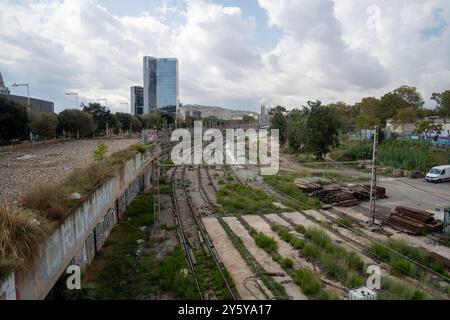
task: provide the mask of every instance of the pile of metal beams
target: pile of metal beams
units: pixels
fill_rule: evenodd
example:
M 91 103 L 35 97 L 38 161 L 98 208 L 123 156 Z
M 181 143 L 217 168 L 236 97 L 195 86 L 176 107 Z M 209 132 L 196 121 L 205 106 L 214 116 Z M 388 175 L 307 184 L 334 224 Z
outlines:
M 350 185 L 348 186 L 344 185 L 332 184 L 324 187 L 318 184 L 307 181 L 298 178 L 294 180 L 294 184 L 300 190 L 305 193 L 318 198 L 323 203 L 339 207 L 349 207 L 359 205 L 361 201 L 369 201 L 370 197 L 370 185 Z M 375 191 L 377 199 L 386 198 L 386 189 L 378 186 Z
M 340 207 L 349 207 L 361 204 L 355 197 L 351 191 L 347 188 L 336 185 L 331 185 L 326 188 L 312 193 L 315 197 L 319 198 L 320 201 L 324 203 Z
M 306 181 L 298 178 L 294 179 L 294 185 L 295 185 L 303 192 L 309 194 L 313 192 L 318 191 L 322 189 L 322 186 L 318 184 L 309 182 Z
M 370 185 L 365 184 L 367 185 L 352 185 L 348 186 L 348 189 L 352 192 L 356 199 L 360 200 L 361 201 L 366 201 L 370 200 Z M 387 197 L 386 194 L 386 189 L 382 187 L 377 186 L 375 189 L 375 195 L 377 199 L 382 199 Z
M 414 235 L 425 234 L 436 231 L 442 231 L 443 223 L 442 221 L 436 221 L 433 216 L 433 214 L 426 211 L 416 209 L 407 207 L 397 206 L 386 221 L 383 223 L 397 230 L 405 232 Z

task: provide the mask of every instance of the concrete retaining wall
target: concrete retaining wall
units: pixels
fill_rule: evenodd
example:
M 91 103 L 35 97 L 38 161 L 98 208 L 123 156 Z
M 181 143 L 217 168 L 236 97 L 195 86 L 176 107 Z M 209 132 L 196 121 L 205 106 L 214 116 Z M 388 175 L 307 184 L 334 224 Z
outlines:
M 132 159 L 127 162 L 121 174 L 108 180 L 103 186 L 96 190 L 86 202 L 53 233 L 44 246 L 41 255 L 36 264 L 26 271 L 16 272 L 0 284 L 0 299 L 16 300 L 14 299 L 44 299 L 56 282 L 65 271 L 68 265 L 77 264 L 83 269 L 92 262 L 95 255 L 101 248 L 118 220 L 123 218 L 126 208 L 141 190 L 151 188 L 151 181 L 154 156 L 154 151 L 143 155 L 139 153 Z

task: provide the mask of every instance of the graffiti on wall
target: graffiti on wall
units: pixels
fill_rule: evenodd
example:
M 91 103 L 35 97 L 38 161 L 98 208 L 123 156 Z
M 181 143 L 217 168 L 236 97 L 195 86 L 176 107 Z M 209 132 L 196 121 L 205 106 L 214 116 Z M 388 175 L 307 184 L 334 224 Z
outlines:
M 15 282 L 14 274 L 12 274 L 2 283 L 0 283 L 0 300 L 14 300 L 16 299 Z
M 125 193 L 122 194 L 122 195 L 118 197 L 117 202 L 117 209 L 118 217 L 119 219 L 123 219 L 126 209 L 127 205 L 126 204 L 126 200 Z
M 16 284 L 20 293 L 20 298 L 27 299 L 43 298 L 47 293 L 52 281 L 56 281 L 70 261 L 81 266 L 87 265 L 93 260 L 96 250 L 101 248 L 117 221 L 115 206 L 122 215 L 131 202 L 144 186 L 145 180 L 143 175 L 136 177 L 137 171 L 143 169 L 135 163 L 142 165 L 142 157 L 140 153 L 135 159 L 128 161 L 126 165 L 130 181 L 133 181 L 121 196 L 117 198 L 117 193 L 120 189 L 120 177 L 112 178 L 94 192 L 90 198 L 49 237 L 38 260 L 32 270 L 18 273 Z M 0 297 L 9 298 L 11 291 L 6 292 L 7 281 L 0 282 Z M 93 227 L 95 221 L 100 221 L 97 225 Z

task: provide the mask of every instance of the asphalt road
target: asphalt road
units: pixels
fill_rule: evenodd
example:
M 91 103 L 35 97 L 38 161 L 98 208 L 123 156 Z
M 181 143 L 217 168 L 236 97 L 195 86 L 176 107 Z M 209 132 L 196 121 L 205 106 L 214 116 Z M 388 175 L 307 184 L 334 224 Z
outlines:
M 379 181 L 379 185 L 386 188 L 388 199 L 382 199 L 377 201 L 377 206 L 380 207 L 380 211 L 387 213 L 389 212 L 397 206 L 406 206 L 423 210 L 434 210 L 438 207 L 442 211 L 446 208 L 450 207 L 450 182 L 436 183 L 430 183 L 423 179 L 395 178 L 385 177 L 381 177 Z M 368 208 L 368 203 L 364 203 L 363 206 Z

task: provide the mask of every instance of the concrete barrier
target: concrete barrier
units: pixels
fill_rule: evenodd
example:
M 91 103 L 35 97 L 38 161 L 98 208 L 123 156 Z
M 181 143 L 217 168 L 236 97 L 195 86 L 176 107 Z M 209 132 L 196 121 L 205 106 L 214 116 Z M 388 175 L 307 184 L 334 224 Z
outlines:
M 401 177 L 402 175 L 402 170 L 400 169 L 393 169 L 393 176 L 396 177 Z
M 16 272 L 0 284 L 0 299 L 26 299 L 44 299 L 56 282 L 65 271 L 68 266 L 74 264 L 79 265 L 81 269 L 85 269 L 92 261 L 96 253 L 100 250 L 117 221 L 122 218 L 126 208 L 141 190 L 150 188 L 152 184 L 152 171 L 155 158 L 154 148 L 153 150 L 145 154 L 138 153 L 135 157 L 126 162 L 124 169 L 120 174 L 110 179 L 92 194 L 89 199 L 82 204 L 75 213 L 66 220 L 49 238 L 42 249 L 40 258 L 29 270 Z

